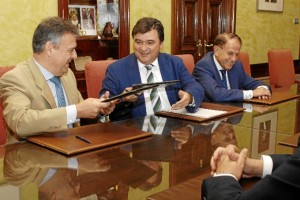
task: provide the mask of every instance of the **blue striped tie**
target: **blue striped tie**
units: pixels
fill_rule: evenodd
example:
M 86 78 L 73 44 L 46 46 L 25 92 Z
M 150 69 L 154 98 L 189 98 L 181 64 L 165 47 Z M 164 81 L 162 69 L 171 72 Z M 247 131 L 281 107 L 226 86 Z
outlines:
M 225 88 L 228 89 L 226 75 L 226 71 L 224 70 L 220 70 L 220 71 L 222 75 L 222 81 Z
M 53 77 L 49 80 L 55 84 L 55 85 L 57 100 L 58 107 L 66 107 L 66 103 L 63 91 L 62 85 L 60 80 L 59 77 L 55 76 Z

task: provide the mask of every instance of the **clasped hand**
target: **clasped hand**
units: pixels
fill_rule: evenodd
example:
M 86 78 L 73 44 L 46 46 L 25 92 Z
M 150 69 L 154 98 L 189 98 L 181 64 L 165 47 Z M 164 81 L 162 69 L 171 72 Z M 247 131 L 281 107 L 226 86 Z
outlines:
M 211 174 L 217 173 L 223 173 L 230 174 L 236 177 L 238 181 L 242 176 L 244 170 L 247 157 L 248 151 L 247 149 L 243 149 L 240 153 L 237 153 L 238 149 L 236 146 L 232 145 L 228 145 L 226 148 L 220 147 L 217 148 L 215 152 L 214 152 L 210 162 L 211 166 Z

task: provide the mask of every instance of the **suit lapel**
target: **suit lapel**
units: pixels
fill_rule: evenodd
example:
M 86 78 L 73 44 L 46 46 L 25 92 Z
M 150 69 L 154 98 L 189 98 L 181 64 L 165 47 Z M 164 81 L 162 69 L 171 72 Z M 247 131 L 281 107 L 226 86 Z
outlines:
M 130 85 L 134 84 L 141 83 L 141 81 L 139 69 L 136 56 L 133 54 L 132 54 L 129 65 L 128 72 L 127 70 L 128 76 L 126 77 L 130 77 Z
M 166 64 L 165 60 L 162 55 L 161 52 L 158 56 L 158 61 L 161 74 L 163 81 L 170 80 L 174 79 L 172 77 L 173 72 L 171 64 L 170 66 L 166 66 Z
M 55 101 L 55 100 L 50 89 L 50 88 L 47 83 L 43 75 L 36 64 L 33 58 L 32 58 L 27 62 L 29 63 L 29 67 L 32 73 L 32 75 L 35 81 L 37 87 L 41 89 L 41 96 L 48 102 L 52 109 L 57 107 Z

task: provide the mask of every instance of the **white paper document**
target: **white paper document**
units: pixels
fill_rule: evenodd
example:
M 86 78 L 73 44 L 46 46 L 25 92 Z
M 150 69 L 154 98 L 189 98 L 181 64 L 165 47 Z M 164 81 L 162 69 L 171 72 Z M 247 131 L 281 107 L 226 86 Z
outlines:
M 198 109 L 197 112 L 193 113 L 189 113 L 184 107 L 184 109 L 174 110 L 163 110 L 161 111 L 175 113 L 179 114 L 192 116 L 196 117 L 205 118 L 209 118 L 221 115 L 227 113 L 227 111 L 216 110 L 201 108 Z

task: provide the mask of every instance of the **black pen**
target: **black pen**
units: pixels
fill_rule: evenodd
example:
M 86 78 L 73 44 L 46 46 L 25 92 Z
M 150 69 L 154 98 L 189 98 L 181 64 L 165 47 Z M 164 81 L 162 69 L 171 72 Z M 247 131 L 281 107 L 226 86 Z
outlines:
M 77 135 L 75 136 L 77 140 L 78 139 L 87 143 L 91 144 L 91 142 L 85 138 L 81 136 Z

